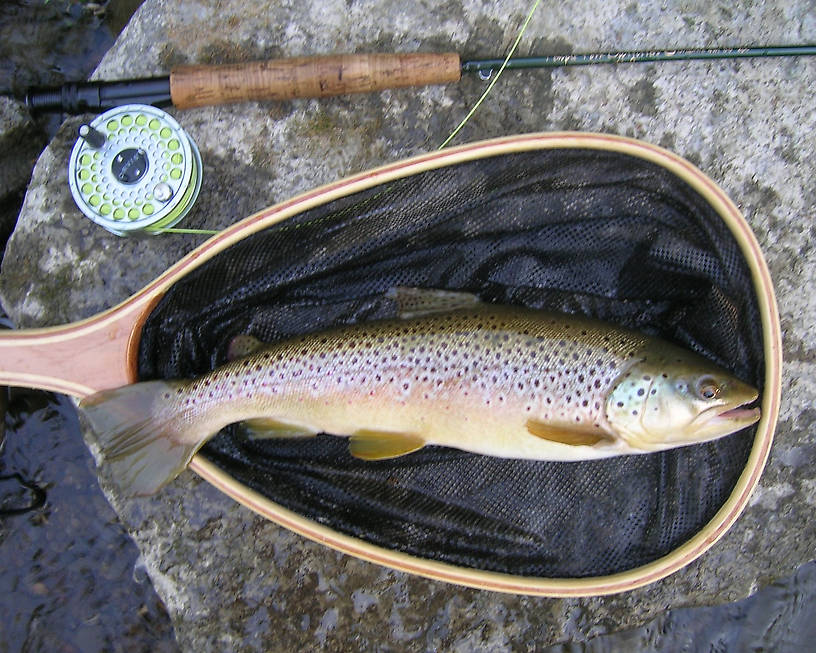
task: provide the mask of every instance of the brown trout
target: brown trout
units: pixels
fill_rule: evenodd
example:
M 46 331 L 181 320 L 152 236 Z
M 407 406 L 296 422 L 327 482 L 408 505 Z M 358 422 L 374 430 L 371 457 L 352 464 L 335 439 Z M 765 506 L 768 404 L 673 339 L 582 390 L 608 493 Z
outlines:
M 401 310 L 399 319 L 363 323 L 294 338 L 261 348 L 196 379 L 187 381 L 151 381 L 102 392 L 79 403 L 98 439 L 100 458 L 126 493 L 152 494 L 183 470 L 197 450 L 224 426 L 241 421 L 253 437 L 306 437 L 321 433 L 350 436 L 350 454 L 373 461 L 408 454 L 426 445 L 440 445 L 498 457 L 569 461 L 651 452 L 715 439 L 749 426 L 759 419 L 759 409 L 744 407 L 757 399 L 757 391 L 698 355 L 652 337 L 585 318 L 485 304 L 464 293 L 400 289 L 392 294 Z M 257 341 L 242 340 L 234 348 L 247 354 Z

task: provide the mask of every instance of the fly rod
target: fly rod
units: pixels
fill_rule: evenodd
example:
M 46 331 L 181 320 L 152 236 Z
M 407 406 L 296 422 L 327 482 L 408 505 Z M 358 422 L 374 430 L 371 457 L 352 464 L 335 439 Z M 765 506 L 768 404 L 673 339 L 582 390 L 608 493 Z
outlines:
M 74 82 L 55 88 L 32 88 L 24 95 L 24 102 L 33 111 L 60 111 L 66 113 L 98 112 L 126 104 L 149 104 L 160 107 L 172 105 L 180 109 L 247 101 L 311 98 L 377 91 L 392 88 L 458 82 L 462 73 L 478 73 L 484 80 L 504 63 L 504 58 L 462 61 L 457 53 L 415 54 L 357 54 L 304 57 L 221 65 L 198 65 L 177 67 L 166 77 L 112 81 Z M 573 54 L 514 58 L 508 59 L 504 69 L 525 69 L 626 63 L 816 55 L 816 45 L 722 48 Z

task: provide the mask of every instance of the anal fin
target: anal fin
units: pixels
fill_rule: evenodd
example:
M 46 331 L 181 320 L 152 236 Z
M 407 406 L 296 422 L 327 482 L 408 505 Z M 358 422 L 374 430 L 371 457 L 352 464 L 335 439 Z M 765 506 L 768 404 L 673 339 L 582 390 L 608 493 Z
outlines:
M 411 434 L 378 431 L 372 430 L 360 430 L 351 435 L 349 449 L 352 456 L 365 460 L 379 460 L 392 458 L 411 453 L 425 446 L 425 441 L 418 436 Z
M 592 446 L 609 442 L 609 438 L 596 429 L 578 425 L 574 426 L 552 425 L 536 420 L 530 419 L 526 423 L 527 431 L 537 437 L 557 443 L 573 446 Z
M 302 438 L 315 436 L 316 432 L 312 429 L 298 425 L 290 424 L 282 422 L 273 418 L 255 418 L 241 422 L 241 427 L 247 436 L 254 439 L 289 438 Z

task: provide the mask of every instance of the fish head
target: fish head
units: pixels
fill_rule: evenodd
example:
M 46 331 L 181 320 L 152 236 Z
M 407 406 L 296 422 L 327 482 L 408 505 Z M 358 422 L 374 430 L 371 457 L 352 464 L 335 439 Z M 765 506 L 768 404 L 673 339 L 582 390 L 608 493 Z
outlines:
M 757 399 L 758 391 L 707 360 L 684 350 L 667 345 L 654 352 L 648 352 L 616 380 L 606 400 L 606 419 L 613 430 L 632 450 L 653 451 L 713 440 L 743 429 L 760 419 L 760 408 L 747 407 Z

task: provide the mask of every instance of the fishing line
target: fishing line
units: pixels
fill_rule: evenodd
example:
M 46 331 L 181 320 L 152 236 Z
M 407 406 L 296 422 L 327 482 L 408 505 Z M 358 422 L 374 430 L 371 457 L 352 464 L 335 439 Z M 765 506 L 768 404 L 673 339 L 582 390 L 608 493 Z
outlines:
M 443 149 L 455 137 L 468 121 L 491 91 L 509 62 L 529 24 L 534 13 L 539 5 L 541 0 L 535 0 L 526 18 L 521 27 L 516 39 L 502 63 L 497 73 L 481 96 L 472 108 L 459 124 L 441 145 L 437 149 Z

